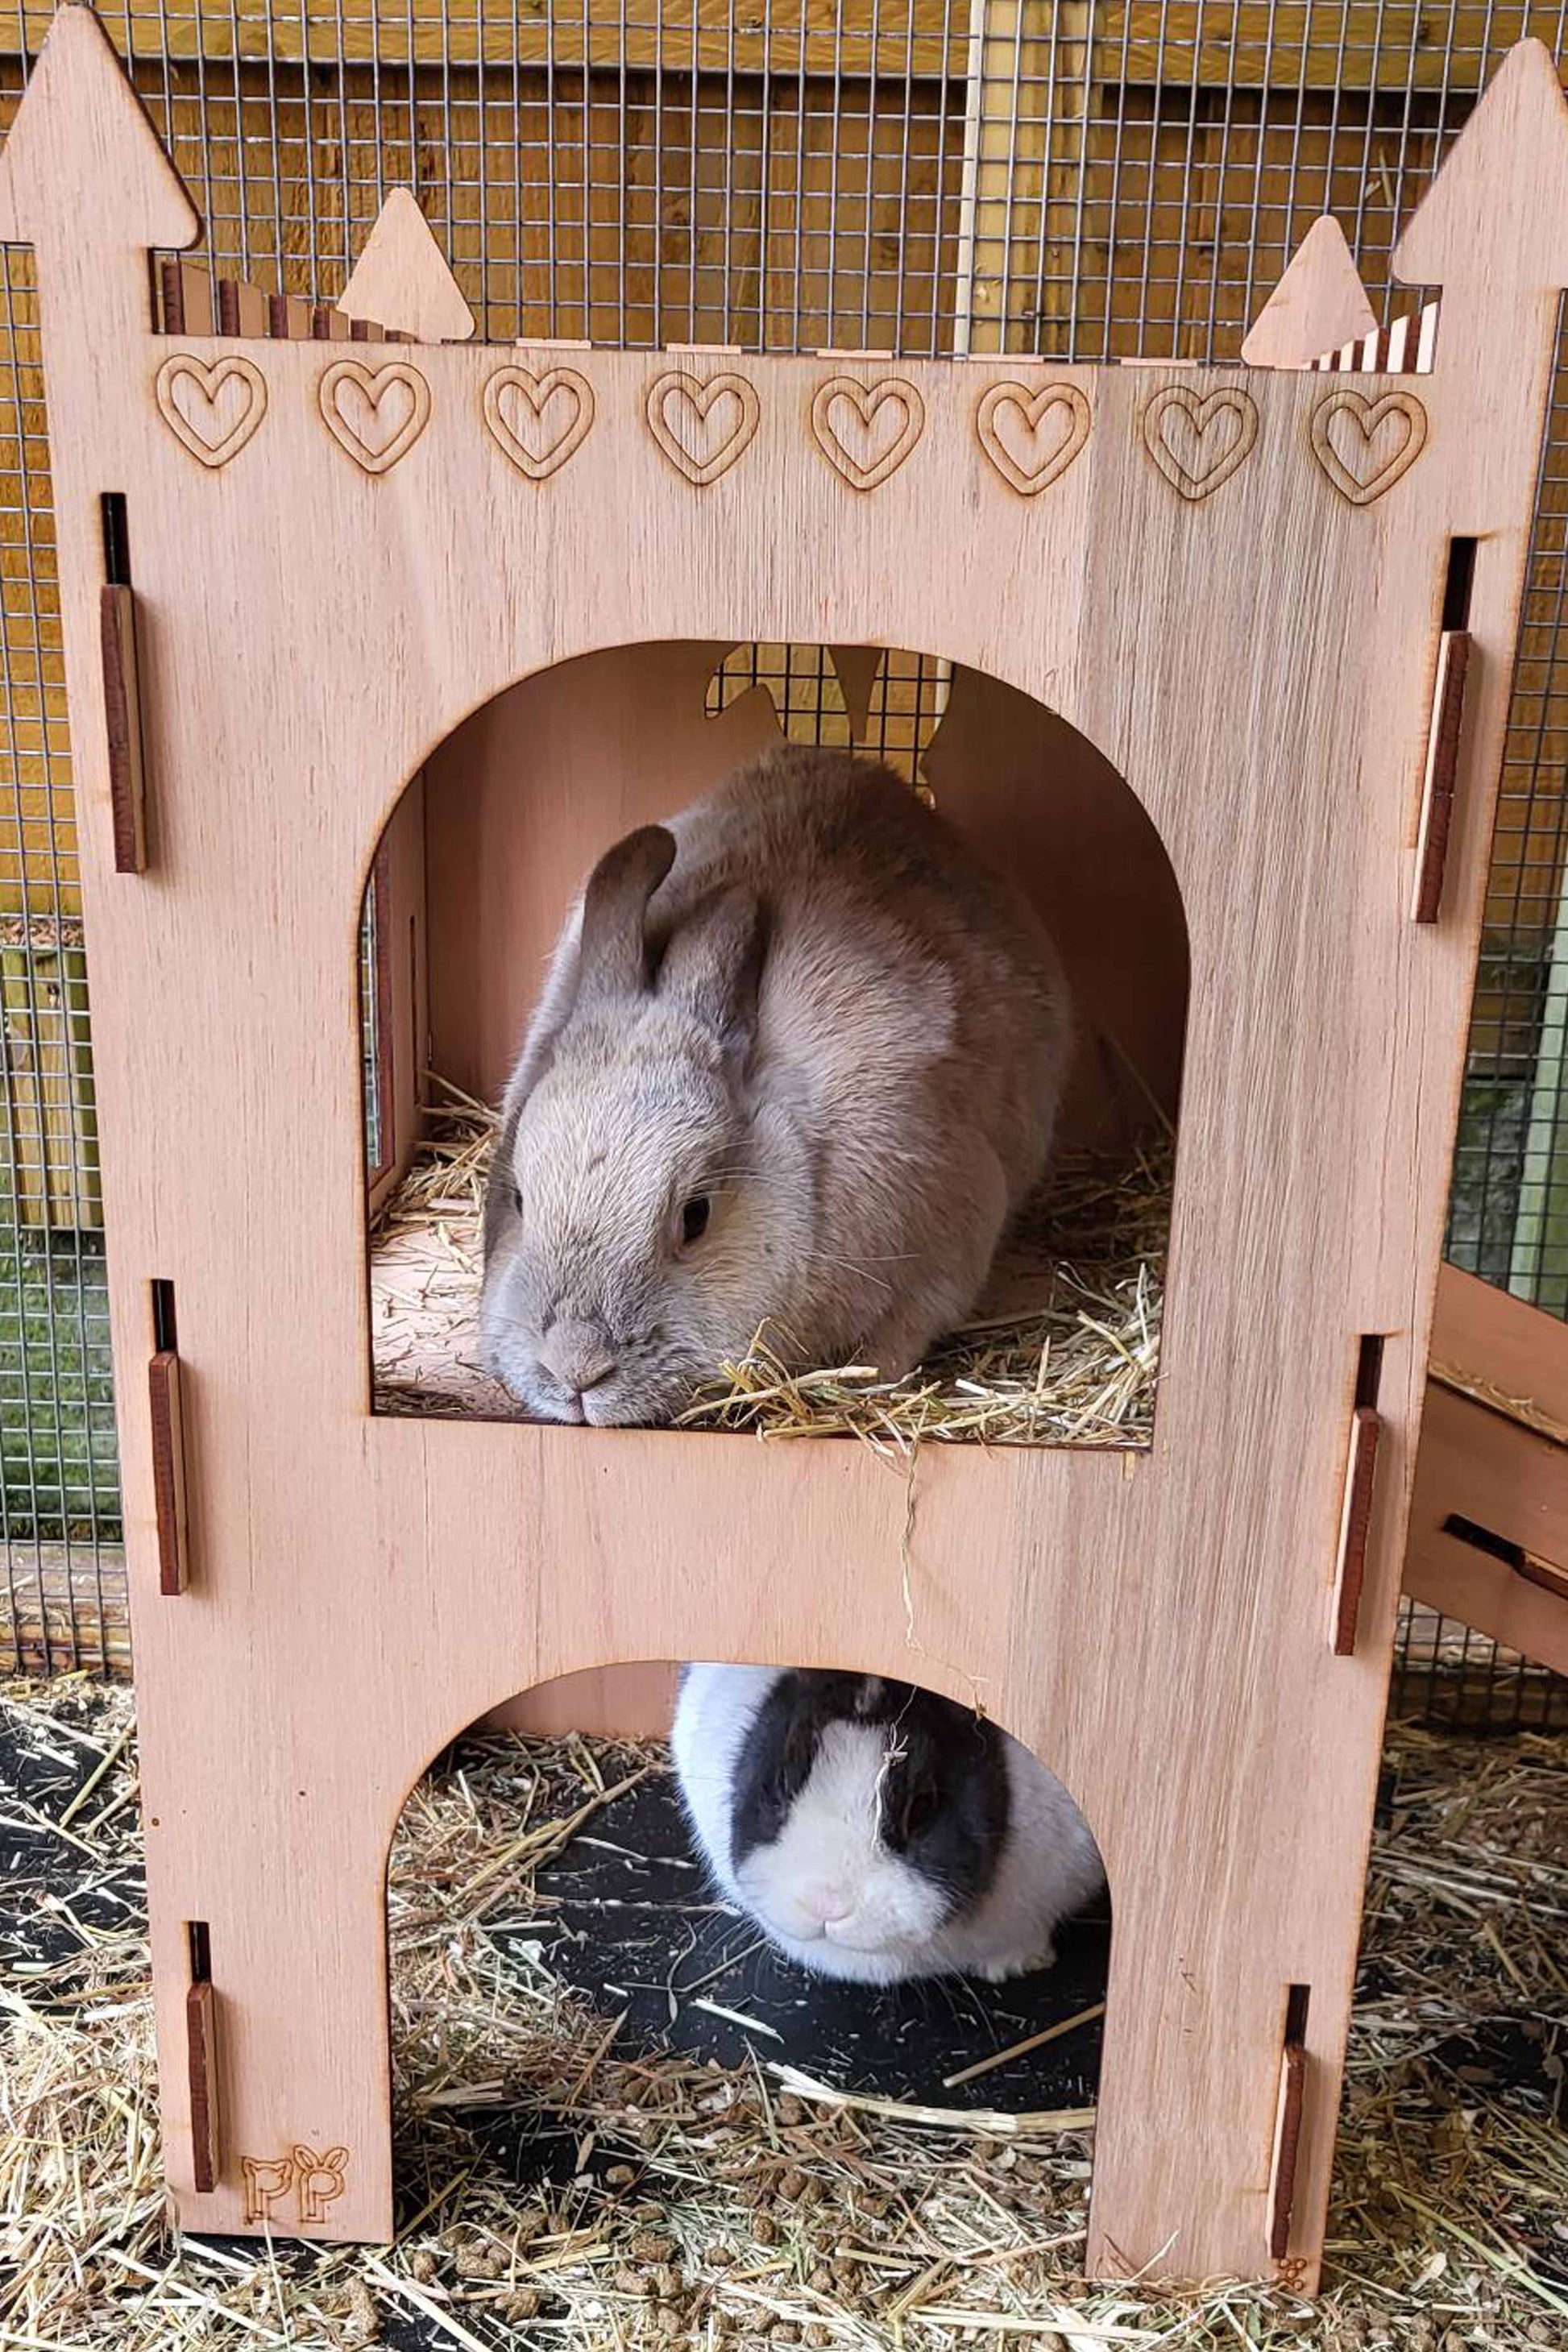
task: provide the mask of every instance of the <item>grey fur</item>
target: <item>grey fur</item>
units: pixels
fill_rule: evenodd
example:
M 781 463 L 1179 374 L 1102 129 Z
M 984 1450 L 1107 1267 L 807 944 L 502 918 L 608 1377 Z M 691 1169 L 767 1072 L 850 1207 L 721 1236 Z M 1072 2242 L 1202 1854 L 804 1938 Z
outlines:
M 606 853 L 566 922 L 505 1101 L 487 1204 L 481 1328 L 492 1369 L 531 1409 L 551 1419 L 663 1422 L 767 1322 L 771 1342 L 794 1363 L 870 1362 L 897 1378 L 972 1311 L 1006 1224 L 1039 1179 L 1047 1161 L 1072 1037 L 1066 985 L 1053 945 L 1024 896 L 979 865 L 956 835 L 888 770 L 837 752 L 783 745 L 661 827 L 644 828 Z M 700 1194 L 711 1202 L 709 1228 L 690 1245 L 681 1242 L 682 1203 Z

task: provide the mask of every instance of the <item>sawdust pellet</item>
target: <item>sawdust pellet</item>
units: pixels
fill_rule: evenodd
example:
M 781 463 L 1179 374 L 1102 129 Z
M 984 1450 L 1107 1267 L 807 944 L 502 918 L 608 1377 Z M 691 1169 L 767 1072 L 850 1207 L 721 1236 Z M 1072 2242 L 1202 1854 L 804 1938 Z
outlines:
M 502 2315 L 509 2326 L 530 2320 L 537 2316 L 542 2302 L 542 2296 L 538 2288 L 524 2286 L 517 2289 L 508 2297 L 502 2308 Z
M 752 2234 L 757 2243 L 765 2246 L 772 2246 L 779 2243 L 782 2233 L 779 2225 L 769 2213 L 760 2211 L 755 2216 L 752 2225 Z
M 615 2274 L 615 2284 L 618 2291 L 632 2296 L 651 2298 L 656 2292 L 651 2273 L 623 2265 Z
M 358 2347 L 374 2346 L 381 2338 L 381 2315 L 365 2282 L 360 2277 L 349 2281 L 345 2297 L 346 2307 L 340 2339 L 346 2352 L 358 2352 Z
M 623 2163 L 609 2167 L 604 2177 L 607 2186 L 617 2188 L 634 2185 L 637 2175 L 631 2166 Z
M 631 2252 L 640 2261 L 655 2263 L 668 2263 L 676 2251 L 673 2240 L 668 2236 L 646 2230 L 633 2238 Z
M 679 2293 L 683 2284 L 680 2273 L 671 2263 L 664 2263 L 655 2266 L 651 2273 L 654 2290 L 659 2296 L 668 2298 Z
M 688 2330 L 684 2313 L 677 2305 L 666 2304 L 658 2306 L 655 2314 L 655 2326 L 658 2333 L 668 2341 L 682 2337 Z
M 803 2340 L 805 2346 L 814 2347 L 814 2352 L 821 2352 L 821 2348 L 831 2345 L 834 2339 L 831 2329 L 821 2323 L 811 2323 L 805 2328 Z
M 420 2284 L 429 2284 L 437 2275 L 438 2264 L 434 2254 L 426 2249 L 416 2249 L 408 2256 L 408 2271 L 413 2279 Z

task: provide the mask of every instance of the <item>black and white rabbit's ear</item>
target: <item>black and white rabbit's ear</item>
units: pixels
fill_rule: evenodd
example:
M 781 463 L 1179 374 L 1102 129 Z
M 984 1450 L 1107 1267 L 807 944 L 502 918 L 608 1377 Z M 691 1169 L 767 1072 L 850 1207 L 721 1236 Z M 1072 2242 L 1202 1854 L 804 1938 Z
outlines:
M 754 1035 L 759 985 L 765 952 L 765 929 L 759 902 L 752 893 L 740 888 L 726 890 L 703 904 L 671 935 L 658 981 L 660 996 L 682 1006 L 713 1033 L 731 1059 L 745 1057 Z
M 584 892 L 580 939 L 577 1002 L 604 1002 L 643 992 L 649 978 L 646 920 L 649 900 L 675 861 L 676 841 L 667 828 L 649 824 L 626 835 L 602 856 L 590 877 Z

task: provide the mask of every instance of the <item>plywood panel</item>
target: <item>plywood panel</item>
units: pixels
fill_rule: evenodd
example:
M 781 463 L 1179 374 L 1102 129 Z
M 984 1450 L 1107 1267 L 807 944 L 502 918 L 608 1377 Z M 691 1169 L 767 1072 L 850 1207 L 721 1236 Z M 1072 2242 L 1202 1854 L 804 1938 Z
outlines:
M 863 399 L 886 362 L 732 358 L 758 426 L 697 486 L 651 428 L 670 361 L 658 352 L 580 354 L 595 420 L 569 462 L 526 481 L 485 427 L 482 346 L 358 346 L 346 365 L 394 369 L 419 422 L 397 456 L 332 405 L 315 346 L 247 347 L 267 396 L 252 435 L 227 464 L 204 465 L 168 429 L 151 394 L 170 359 L 206 366 L 213 341 L 153 339 L 145 318 L 147 216 L 110 202 L 143 133 L 85 12 L 60 17 L 51 57 L 74 60 L 69 106 L 42 71 L 0 177 L 6 226 L 37 237 L 93 950 L 164 2138 L 182 2222 L 245 2226 L 242 2171 L 304 2140 L 341 2148 L 330 2209 L 299 2225 L 330 2236 L 392 2224 L 384 1882 L 394 1822 L 431 1753 L 519 1688 L 648 1659 L 721 1655 L 917 1673 L 1029 1741 L 1081 1801 L 1107 1858 L 1117 1916 L 1086 2266 L 1206 2277 L 1267 2263 L 1282 1992 L 1310 1988 L 1289 2283 L 1310 2285 L 1319 2253 L 1505 696 L 1555 321 L 1568 260 L 1568 134 L 1549 59 L 1527 55 L 1487 120 L 1488 204 L 1470 204 L 1444 259 L 1423 453 L 1382 495 L 1351 499 L 1313 455 L 1320 403 L 1348 395 L 1323 377 L 1227 369 L 1075 368 L 1054 373 L 1089 407 L 1090 431 L 1039 496 L 1021 495 L 977 434 L 976 403 L 1038 382 L 1019 362 L 899 362 L 900 414 L 923 420 L 874 491 L 825 444 L 820 395 L 847 372 Z M 1057 709 L 1130 782 L 1184 891 L 1193 965 L 1159 1421 L 1149 1452 L 930 1448 L 906 1478 L 856 1444 L 763 1446 L 745 1437 L 370 1418 L 354 934 L 369 856 L 407 779 L 468 717 L 519 680 L 611 646 L 732 641 L 928 646 Z M 138 594 L 160 621 L 143 683 L 161 871 L 155 885 L 115 873 L 93 656 L 100 563 L 93 491 L 128 484 Z M 1408 921 L 1415 814 L 1447 541 L 1479 536 L 1470 627 L 1477 647 L 1441 920 Z M 196 1405 L 196 1588 L 161 1596 L 142 1418 L 147 1281 L 178 1286 L 182 1362 Z M 598 770 L 537 793 L 537 877 L 556 902 L 658 773 L 664 726 L 606 710 Z M 1382 1336 L 1382 1432 L 1355 1654 L 1327 1636 L 1345 1444 L 1363 1335 Z M 210 1924 L 226 2149 L 210 2193 L 194 2168 L 180 1922 Z M 235 659 L 235 549 L 244 549 L 246 657 Z

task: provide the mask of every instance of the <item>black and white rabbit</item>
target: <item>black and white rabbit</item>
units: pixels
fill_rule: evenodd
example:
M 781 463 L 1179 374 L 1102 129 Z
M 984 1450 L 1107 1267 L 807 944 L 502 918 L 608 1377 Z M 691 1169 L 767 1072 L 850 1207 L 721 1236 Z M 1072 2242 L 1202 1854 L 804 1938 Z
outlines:
M 909 1684 L 847 1673 L 692 1664 L 684 1668 L 671 1742 L 677 1774 L 697 1842 L 720 1886 L 794 1960 L 824 1975 L 874 1984 L 961 1971 L 997 1980 L 1051 1964 L 1055 1926 L 1091 1899 L 1105 1884 L 1098 1848 L 1084 1819 L 1061 1784 L 1030 1751 L 969 1709 Z

